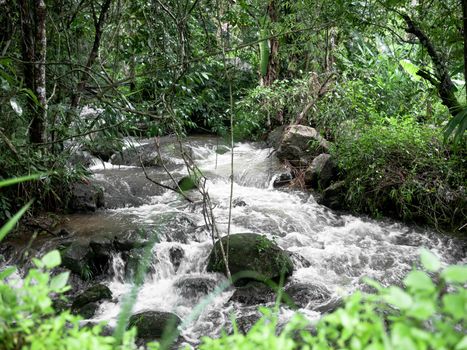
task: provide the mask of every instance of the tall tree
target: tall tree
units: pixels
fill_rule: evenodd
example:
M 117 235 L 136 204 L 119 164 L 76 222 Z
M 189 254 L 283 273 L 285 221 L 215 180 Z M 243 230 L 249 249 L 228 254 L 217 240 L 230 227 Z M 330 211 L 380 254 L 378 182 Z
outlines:
M 26 88 L 30 89 L 37 96 L 37 102 L 33 99 L 29 99 L 28 107 L 28 113 L 31 118 L 29 129 L 29 135 L 31 143 L 42 143 L 46 140 L 45 129 L 47 117 L 46 80 L 46 58 L 47 46 L 46 23 L 47 12 L 44 0 L 18 0 L 20 14 L 22 49 L 22 57 L 24 64 L 24 76 Z

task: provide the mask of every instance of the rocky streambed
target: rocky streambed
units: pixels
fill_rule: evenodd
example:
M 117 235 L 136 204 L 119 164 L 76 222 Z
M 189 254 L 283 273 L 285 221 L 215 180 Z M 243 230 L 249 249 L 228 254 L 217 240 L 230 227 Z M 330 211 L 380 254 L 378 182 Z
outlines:
M 231 319 L 235 318 L 240 331 L 247 331 L 260 316 L 258 305 L 273 305 L 277 294 L 264 281 L 279 281 L 282 275 L 285 279 L 284 291 L 289 297 L 280 309 L 280 322 L 285 323 L 297 310 L 313 321 L 337 307 L 344 296 L 356 290 L 365 288 L 362 277 L 374 278 L 384 284 L 400 284 L 402 278 L 417 262 L 420 247 L 428 248 L 448 264 L 465 260 L 465 247 L 462 242 L 392 221 L 377 221 L 332 210 L 318 203 L 312 194 L 286 187 L 276 188 L 288 181 L 287 170 L 277 158 L 293 160 L 295 151 L 300 165 L 306 163 L 308 168 L 321 164 L 318 171 L 310 171 L 310 180 L 323 187 L 331 186 L 326 174 L 334 175 L 328 159 L 314 160 L 325 152 L 326 142 L 317 139 L 317 154 L 306 155 L 293 149 L 279 148 L 278 152 L 262 143 L 237 143 L 234 148 L 234 177 L 232 209 L 231 239 L 228 250 L 230 270 L 232 274 L 247 270 L 256 271 L 255 281 L 249 276 L 243 276 L 232 286 L 226 287 L 225 267 L 210 233 L 206 228 L 201 195 L 195 190 L 185 192 L 191 201 L 148 180 L 147 176 L 169 188 L 187 174 L 184 160 L 175 140 L 167 138 L 157 153 L 152 140 L 136 140 L 122 152 L 112 156 L 108 162 L 84 156 L 93 172 L 92 182 L 78 185 L 74 200 L 75 209 L 86 212 L 66 216 L 55 237 L 39 238 L 33 245 L 37 254 L 53 248 L 61 249 L 64 268 L 72 271 L 70 303 L 57 305 L 81 314 L 89 322 L 107 321 L 109 333 L 114 326 L 123 301 L 134 283 L 141 260 L 147 256 L 148 271 L 139 290 L 130 323 L 138 327 L 141 341 L 159 338 L 167 324 L 182 329 L 177 344 L 197 344 L 201 336 L 218 336 L 222 330 L 232 331 Z M 227 234 L 230 202 L 230 149 L 216 139 L 209 137 L 192 137 L 183 142 L 183 147 L 207 178 L 206 187 L 209 193 L 217 226 L 223 235 Z M 200 311 L 195 306 L 209 294 L 210 300 Z M 12 252 L 21 252 L 21 246 L 11 241 Z M 11 258 L 7 263 L 14 262 L 14 253 Z

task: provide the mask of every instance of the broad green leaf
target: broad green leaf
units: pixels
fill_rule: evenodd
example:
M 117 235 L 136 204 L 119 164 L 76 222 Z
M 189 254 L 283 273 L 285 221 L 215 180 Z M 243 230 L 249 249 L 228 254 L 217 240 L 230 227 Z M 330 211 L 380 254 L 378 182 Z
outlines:
M 439 270 L 441 266 L 441 262 L 440 261 L 433 253 L 426 249 L 422 249 L 421 252 L 421 262 L 424 268 L 429 271 L 431 272 L 435 272 Z
M 417 75 L 417 73 L 420 69 L 421 68 L 414 64 L 409 60 L 405 59 L 399 61 L 400 64 L 404 70 L 404 71 L 408 73 L 414 81 L 420 81 L 421 79 L 421 77 Z
M 0 230 L 0 241 L 2 241 L 5 236 L 11 231 L 19 220 L 29 208 L 32 204 L 34 200 L 31 200 L 9 220 L 6 223 Z
M 459 142 L 465 133 L 467 129 L 467 108 L 463 108 L 456 116 L 452 117 L 448 123 L 445 128 L 444 135 L 446 141 L 452 134 L 454 134 L 454 141 L 455 143 Z
M 404 284 L 408 287 L 414 290 L 421 290 L 425 291 L 430 292 L 434 291 L 436 288 L 429 276 L 424 272 L 420 271 L 411 271 L 404 280 Z
M 441 275 L 447 282 L 460 283 L 466 283 L 467 281 L 467 265 L 453 265 L 446 268 L 446 269 L 442 271 Z
M 50 282 L 50 288 L 55 291 L 58 291 L 65 287 L 69 277 L 70 272 L 68 271 L 66 272 L 61 273 L 58 275 L 53 277 Z
M 387 289 L 386 293 L 388 293 L 383 296 L 383 298 L 386 302 L 403 310 L 409 309 L 412 306 L 413 302 L 412 297 L 401 289 L 401 288 L 393 286 L 392 286 Z
M 12 266 L 14 267 L 9 267 L 0 272 L 0 280 L 3 280 L 9 277 L 10 276 L 17 270 L 16 267 Z
M 44 267 L 44 263 L 40 260 L 36 258 L 33 258 L 32 261 L 37 268 L 42 268 Z
M 466 299 L 463 295 L 458 293 L 459 294 L 448 294 L 444 296 L 442 300 L 444 309 L 447 313 L 451 314 L 454 318 L 459 319 L 466 316 L 467 308 Z
M 436 312 L 434 303 L 430 300 L 417 300 L 412 306 L 408 312 L 407 311 L 407 315 L 417 319 L 420 320 L 427 320 Z
M 456 350 L 463 350 L 467 349 L 467 335 L 465 335 L 457 345 L 455 349 Z
M 46 268 L 52 268 L 57 266 L 60 265 L 61 261 L 61 257 L 59 252 L 57 250 L 53 250 L 45 255 L 41 260 L 43 264 L 44 264 Z

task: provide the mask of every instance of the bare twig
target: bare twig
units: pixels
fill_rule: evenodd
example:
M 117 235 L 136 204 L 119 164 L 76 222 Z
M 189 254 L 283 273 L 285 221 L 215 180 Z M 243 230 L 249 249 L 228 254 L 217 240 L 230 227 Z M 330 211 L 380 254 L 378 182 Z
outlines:
M 193 203 L 193 201 L 182 192 L 177 184 L 177 188 L 175 188 L 168 186 L 156 181 L 149 176 L 143 163 L 141 155 L 139 156 L 140 164 L 141 166 L 145 175 L 146 179 L 155 184 L 165 189 L 173 191 L 182 195 L 188 202 Z M 168 171 L 164 165 L 164 168 L 170 176 L 173 179 L 171 175 Z

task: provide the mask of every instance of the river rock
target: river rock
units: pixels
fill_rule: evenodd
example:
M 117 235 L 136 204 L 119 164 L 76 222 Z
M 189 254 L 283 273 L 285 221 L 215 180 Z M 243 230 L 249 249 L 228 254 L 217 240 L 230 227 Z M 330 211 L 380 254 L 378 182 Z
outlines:
M 71 198 L 68 205 L 68 209 L 74 212 L 94 212 L 98 208 L 104 207 L 104 196 L 102 188 L 99 187 L 91 183 L 79 182 L 72 185 Z
M 181 323 L 181 319 L 176 315 L 170 312 L 156 311 L 145 311 L 132 315 L 130 318 L 128 328 L 136 327 L 137 331 L 137 337 L 141 339 L 149 340 L 160 339 L 165 332 L 173 332 Z
M 269 133 L 266 142 L 267 145 L 277 150 L 279 147 L 281 143 L 282 137 L 284 133 L 286 127 L 284 126 L 281 126 L 277 127 Z
M 298 167 L 308 166 L 312 162 L 313 158 L 322 153 L 326 153 L 329 149 L 329 144 L 314 128 L 301 125 L 293 125 L 286 128 L 282 137 L 281 142 L 276 154 L 279 159 L 281 160 L 290 162 L 293 166 Z
M 288 173 L 284 173 L 277 175 L 273 182 L 273 187 L 275 188 L 279 188 L 287 185 L 292 181 L 294 177 L 292 173 L 290 172 L 286 172 Z
M 248 233 L 235 234 L 230 235 L 229 248 L 229 270 L 235 279 L 235 274 L 248 271 L 256 275 L 255 276 L 241 277 L 234 283 L 239 286 L 246 281 L 251 280 L 255 280 L 264 281 L 274 279 L 278 279 L 283 273 L 287 277 L 293 272 L 293 265 L 289 257 L 284 250 L 279 247 L 273 242 L 264 236 L 258 234 Z M 220 242 L 226 247 L 227 241 L 227 236 L 216 242 L 209 256 L 208 261 L 207 271 L 225 273 L 225 265 L 221 255 Z
M 185 276 L 175 281 L 174 286 L 182 297 L 188 299 L 194 300 L 198 300 L 203 297 L 214 291 L 216 287 L 217 283 L 216 279 L 211 277 L 199 276 Z
M 178 246 L 174 246 L 170 248 L 169 253 L 169 257 L 171 262 L 174 267 L 175 272 L 177 272 L 185 255 L 184 249 Z
M 143 264 L 147 266 L 146 273 L 151 275 L 154 271 L 154 266 L 149 261 L 143 262 L 143 258 L 145 254 L 145 248 L 139 248 L 123 253 L 122 257 L 125 262 L 125 279 L 128 281 L 133 281 L 139 268 Z
M 146 167 L 160 166 L 164 164 L 165 166 L 169 167 L 173 167 L 174 163 L 169 157 L 163 155 L 161 150 L 162 158 L 160 157 L 155 145 L 153 142 L 150 142 L 145 144 L 131 146 L 118 153 L 113 154 L 110 159 L 110 162 L 115 165 L 138 166 L 140 168 L 141 164 Z
M 319 198 L 319 203 L 328 207 L 336 210 L 340 210 L 345 208 L 345 198 L 347 189 L 346 186 L 345 181 L 339 181 L 332 184 L 328 187 L 322 192 L 321 198 Z
M 333 312 L 344 305 L 344 301 L 340 298 L 332 298 L 327 301 L 321 304 L 314 307 L 313 310 L 322 314 L 332 313 Z
M 82 293 L 77 296 L 74 300 L 71 307 L 73 312 L 82 316 L 87 319 L 91 318 L 95 313 L 99 306 L 101 301 L 106 300 L 112 300 L 112 294 L 109 288 L 102 284 L 98 284 L 89 288 Z
M 80 166 L 86 168 L 90 167 L 93 163 L 94 159 L 91 153 L 81 150 L 75 150 L 77 151 L 71 153 L 68 159 L 69 164 L 75 167 L 76 166 Z
M 314 158 L 310 166 L 306 170 L 304 174 L 304 180 L 306 185 L 311 187 L 316 188 L 326 189 L 331 183 L 335 178 L 337 174 L 337 168 L 330 154 L 324 153 Z
M 287 285 L 284 291 L 287 296 L 300 308 L 305 308 L 314 310 L 314 306 L 315 307 L 322 305 L 328 301 L 331 297 L 331 293 L 325 286 L 321 284 L 305 283 L 297 283 L 299 282 Z
M 62 261 L 62 266 L 68 269 L 82 278 L 88 280 L 104 273 L 108 270 L 111 260 L 111 251 L 107 252 L 103 251 L 101 246 L 97 243 L 93 244 L 82 244 L 77 242 L 62 244 L 60 249 Z
M 276 295 L 273 289 L 267 285 L 260 282 L 252 281 L 243 286 L 237 287 L 233 295 L 231 296 L 230 301 L 238 302 L 247 305 L 253 305 L 266 304 L 271 303 L 275 301 Z
M 242 207 L 247 206 L 247 204 L 243 199 L 239 198 L 235 198 L 232 203 L 232 205 L 234 208 L 237 207 Z
M 235 320 L 238 331 L 243 334 L 247 334 L 254 325 L 261 319 L 262 315 L 260 312 L 257 311 L 246 315 L 242 315 L 240 316 Z
M 112 155 L 122 150 L 123 142 L 119 139 L 110 140 L 110 139 L 106 140 L 104 135 L 97 135 L 96 134 L 97 138 L 101 137 L 106 141 L 102 141 L 99 143 L 90 143 L 85 146 L 86 150 L 96 157 L 105 162 L 109 161 Z

